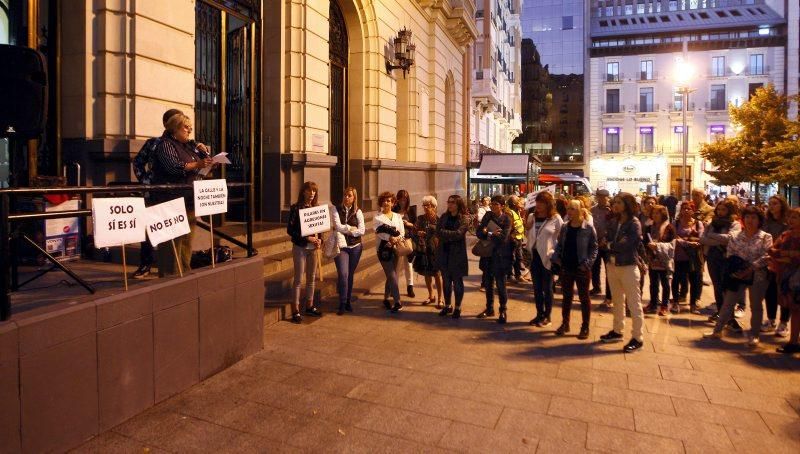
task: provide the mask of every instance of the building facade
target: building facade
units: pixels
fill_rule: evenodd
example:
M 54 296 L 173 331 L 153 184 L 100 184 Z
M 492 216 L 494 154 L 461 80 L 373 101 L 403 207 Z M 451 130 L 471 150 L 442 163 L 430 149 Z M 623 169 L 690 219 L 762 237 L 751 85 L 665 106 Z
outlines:
M 796 43 L 789 45 L 790 30 L 798 27 L 798 17 L 788 17 L 782 0 L 684 0 L 607 0 L 587 2 L 591 23 L 585 119 L 586 125 L 585 155 L 590 179 L 595 186 L 615 191 L 673 193 L 680 194 L 683 170 L 683 134 L 688 134 L 687 165 L 687 186 L 718 190 L 705 170 L 713 170 L 698 152 L 701 145 L 721 137 L 735 135 L 728 112 L 730 105 L 741 105 L 759 87 L 772 83 L 781 93 L 796 94 L 798 75 Z M 690 92 L 686 106 L 680 87 L 686 87 Z M 684 106 L 687 126 L 684 132 Z
M 521 133 L 520 40 L 520 10 L 523 0 L 477 0 L 476 20 L 478 32 L 472 58 L 472 96 L 471 141 L 474 148 L 488 149 L 494 152 L 511 153 L 513 140 Z
M 304 181 L 313 180 L 320 185 L 320 201 L 337 201 L 347 185 L 357 188 L 364 209 L 375 210 L 379 192 L 407 188 L 415 200 L 429 194 L 441 196 L 464 192 L 470 121 L 471 46 L 477 34 L 474 0 L 274 0 L 188 0 L 120 2 L 108 0 L 1 0 L 12 23 L 7 29 L 22 43 L 38 47 L 59 64 L 51 68 L 50 116 L 53 126 L 37 145 L 22 144 L 38 161 L 21 159 L 13 172 L 48 173 L 78 163 L 83 171 L 80 184 L 98 185 L 131 180 L 130 161 L 147 138 L 162 134 L 161 114 L 169 108 L 180 108 L 193 119 L 196 139 L 212 146 L 212 151 L 227 151 L 232 162 L 221 174 L 230 181 L 254 182 L 255 219 L 277 221 L 283 219 Z
M 541 56 L 543 64 L 547 65 L 551 74 L 583 74 L 584 70 L 585 36 L 585 0 L 528 0 L 524 3 L 521 24 L 522 36 L 533 40 Z

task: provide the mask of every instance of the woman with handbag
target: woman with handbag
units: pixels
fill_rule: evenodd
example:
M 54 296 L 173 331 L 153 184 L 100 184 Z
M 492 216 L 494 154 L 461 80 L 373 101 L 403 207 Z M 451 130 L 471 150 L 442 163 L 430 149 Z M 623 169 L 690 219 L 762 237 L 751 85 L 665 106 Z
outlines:
M 563 301 L 562 306 L 562 323 L 555 335 L 562 336 L 570 332 L 570 320 L 574 286 L 577 284 L 579 298 L 581 305 L 582 323 L 578 338 L 582 340 L 589 338 L 589 327 L 591 308 L 589 289 L 591 281 L 591 270 L 598 253 L 598 243 L 595 229 L 587 220 L 588 211 L 579 200 L 571 200 L 567 206 L 568 223 L 561 227 L 552 260 L 551 270 L 556 263 L 560 266 L 560 277 L 562 284 Z
M 534 212 L 527 217 L 525 226 L 528 231 L 527 246 L 531 253 L 531 272 L 533 280 L 534 296 L 537 314 L 528 324 L 540 327 L 545 327 L 551 325 L 550 319 L 553 300 L 553 274 L 550 259 L 555 249 L 555 244 L 563 224 L 562 218 L 557 212 L 555 206 L 555 199 L 549 191 L 543 191 L 536 195 Z
M 334 261 L 337 271 L 337 289 L 339 296 L 339 308 L 336 315 L 342 315 L 345 311 L 352 312 L 352 307 L 351 303 L 354 275 L 362 253 L 362 237 L 365 232 L 365 225 L 364 216 L 358 205 L 357 190 L 353 187 L 347 187 L 344 192 L 341 205 L 337 207 L 333 216 L 334 220 L 334 230 L 331 234 L 335 236 L 338 242 L 339 254 L 335 256 Z
M 464 286 L 463 279 L 468 273 L 468 261 L 466 251 L 466 236 L 470 222 L 464 201 L 460 195 L 451 195 L 447 202 L 447 211 L 439 219 L 437 230 L 438 244 L 436 256 L 438 265 L 441 272 L 444 283 L 445 307 L 440 311 L 439 316 L 446 316 L 451 310 L 451 292 L 455 292 L 455 307 L 452 311 L 452 317 L 456 319 L 460 318 L 462 301 L 464 294 Z
M 305 294 L 306 302 L 305 315 L 318 317 L 322 315 L 321 311 L 313 304 L 318 255 L 317 251 L 322 243 L 320 235 L 316 234 L 304 237 L 301 233 L 299 210 L 317 206 L 318 188 L 316 182 L 308 181 L 301 186 L 297 201 L 290 208 L 287 226 L 287 232 L 290 236 L 293 244 L 292 250 L 294 269 L 293 296 L 293 312 L 291 321 L 298 324 L 302 322 L 300 311 L 301 288 L 303 275 L 305 274 L 306 284 L 306 290 Z
M 499 312 L 498 323 L 505 324 L 507 320 L 506 312 L 507 294 L 505 283 L 507 273 L 511 269 L 512 253 L 509 237 L 512 222 L 504 212 L 504 201 L 503 196 L 497 195 L 491 198 L 490 211 L 485 214 L 476 232 L 477 237 L 484 242 L 477 243 L 488 245 L 487 250 L 480 253 L 479 267 L 484 273 L 484 285 L 486 296 L 486 309 L 476 317 L 483 318 L 494 316 L 493 302 L 494 298 L 494 287 L 496 283 L 499 301 Z M 472 252 L 477 252 L 475 247 Z
M 397 265 L 399 256 L 395 248 L 404 241 L 405 229 L 401 215 L 392 211 L 394 196 L 391 192 L 384 192 L 379 195 L 378 202 L 380 213 L 374 217 L 374 222 L 376 235 L 379 240 L 377 250 L 378 257 L 386 278 L 383 305 L 392 312 L 396 313 L 402 310 L 398 285 Z M 392 297 L 394 305 L 389 302 L 388 295 Z
M 674 224 L 676 235 L 675 260 L 675 272 L 672 284 L 672 292 L 673 302 L 671 312 L 676 313 L 680 312 L 678 303 L 685 299 L 688 289 L 690 304 L 690 313 L 699 314 L 697 304 L 700 299 L 702 291 L 703 257 L 700 240 L 704 232 L 704 224 L 694 218 L 695 206 L 692 201 L 683 201 L 678 216 Z
M 723 304 L 724 290 L 722 285 L 724 276 L 724 268 L 727 245 L 730 239 L 741 231 L 741 223 L 737 220 L 739 207 L 737 202 L 727 197 L 716 204 L 712 220 L 704 230 L 704 234 L 700 237 L 700 242 L 703 246 L 708 270 L 712 282 L 716 311 L 708 318 L 709 322 L 716 323 Z M 734 318 L 730 323 L 736 327 L 740 327 Z
M 438 204 L 436 198 L 432 196 L 426 196 L 422 198 L 423 214 L 419 215 L 414 226 L 414 235 L 415 243 L 413 265 L 413 270 L 424 277 L 429 297 L 422 305 L 436 304 L 437 310 L 442 308 L 442 279 L 436 261 L 436 244 L 438 240 L 436 235 L 437 225 L 439 219 L 436 213 Z M 434 296 L 434 283 L 436 288 L 436 296 Z
M 400 215 L 405 229 L 405 239 L 412 239 L 412 235 L 414 230 L 414 224 L 417 218 L 417 213 L 416 206 L 411 205 L 409 192 L 404 189 L 400 189 L 397 193 L 392 211 Z M 397 263 L 398 269 L 397 268 L 398 280 L 401 273 L 405 273 L 407 294 L 411 298 L 415 298 L 414 287 L 414 271 L 412 267 L 413 256 L 400 256 Z

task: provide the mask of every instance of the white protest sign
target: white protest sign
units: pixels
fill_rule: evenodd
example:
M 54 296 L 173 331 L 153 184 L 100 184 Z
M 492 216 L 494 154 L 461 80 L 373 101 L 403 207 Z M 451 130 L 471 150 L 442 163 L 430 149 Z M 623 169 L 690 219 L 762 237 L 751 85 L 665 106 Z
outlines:
M 97 248 L 109 247 L 141 242 L 145 240 L 144 223 L 142 217 L 145 210 L 144 198 L 129 197 L 127 198 L 93 198 L 92 206 L 94 229 L 94 243 Z
M 225 179 L 216 179 L 212 180 L 204 180 L 194 181 L 194 204 L 196 216 L 204 216 L 222 213 L 226 213 L 228 208 L 228 191 L 227 184 Z
M 319 233 L 325 232 L 330 230 L 330 213 L 328 205 L 321 205 L 315 207 L 300 209 L 299 212 L 301 227 L 301 235 L 304 237 Z
M 536 192 L 530 193 L 526 196 L 525 210 L 529 209 L 535 205 L 535 199 L 538 194 L 544 191 L 550 192 L 551 194 L 555 194 L 555 189 L 556 189 L 555 185 L 550 185 L 543 188 Z
M 151 245 L 156 246 L 159 244 L 190 233 L 190 227 L 183 197 L 179 197 L 170 201 L 146 208 L 143 218 L 145 222 L 145 226 Z

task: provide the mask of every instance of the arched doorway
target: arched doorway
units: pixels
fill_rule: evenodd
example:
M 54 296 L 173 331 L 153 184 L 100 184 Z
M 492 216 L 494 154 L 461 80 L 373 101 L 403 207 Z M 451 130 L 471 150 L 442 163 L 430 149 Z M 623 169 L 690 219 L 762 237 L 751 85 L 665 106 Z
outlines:
M 331 201 L 339 204 L 344 188 L 348 185 L 347 126 L 347 111 L 348 107 L 347 98 L 347 73 L 349 49 L 348 36 L 344 16 L 337 2 L 330 0 L 329 27 L 330 91 L 329 108 L 330 116 L 329 133 L 329 155 L 337 157 L 337 164 L 331 169 L 330 180 L 330 187 Z

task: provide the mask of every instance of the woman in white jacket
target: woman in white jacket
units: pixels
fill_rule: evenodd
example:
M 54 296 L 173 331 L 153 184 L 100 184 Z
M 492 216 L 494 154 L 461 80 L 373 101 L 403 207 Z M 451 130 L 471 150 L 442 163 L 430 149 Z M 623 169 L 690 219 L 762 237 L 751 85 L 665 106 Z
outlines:
M 537 312 L 536 317 L 531 320 L 529 324 L 539 327 L 545 327 L 551 325 L 550 317 L 553 303 L 553 274 L 551 270 L 551 256 L 554 252 L 559 233 L 563 223 L 561 216 L 556 212 L 554 197 L 550 192 L 542 191 L 535 198 L 535 208 L 527 217 L 525 226 L 528 232 L 527 239 L 527 247 L 531 253 L 531 273 L 533 280 L 534 296 Z
M 339 308 L 336 315 L 343 315 L 344 311 L 353 312 L 351 303 L 354 275 L 362 254 L 363 249 L 361 237 L 365 234 L 365 223 L 363 213 L 358 207 L 357 198 L 357 190 L 353 187 L 347 187 L 344 192 L 342 202 L 333 215 L 335 232 L 340 250 L 340 254 L 333 259 L 337 270 L 337 289 L 339 296 Z
M 398 277 L 397 268 L 398 256 L 395 250 L 395 245 L 404 240 L 405 229 L 402 216 L 392 211 L 395 196 L 390 192 L 384 192 L 379 195 L 378 203 L 380 212 L 374 219 L 375 231 L 379 241 L 377 251 L 378 257 L 386 277 L 383 305 L 395 313 L 402 310 L 398 285 Z M 391 295 L 395 305 L 391 305 L 387 295 Z

